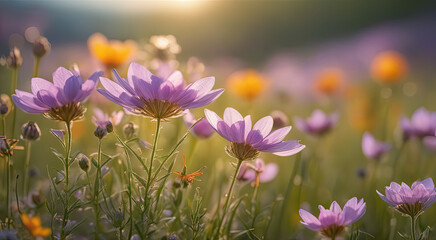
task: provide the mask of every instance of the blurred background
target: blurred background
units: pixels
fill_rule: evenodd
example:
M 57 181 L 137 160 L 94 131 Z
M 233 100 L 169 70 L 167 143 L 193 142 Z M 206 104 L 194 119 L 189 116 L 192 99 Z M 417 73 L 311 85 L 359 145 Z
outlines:
M 242 114 L 252 114 L 254 121 L 276 110 L 283 111 L 293 126 L 295 116 L 308 117 L 315 108 L 339 113 L 339 123 L 332 133 L 321 138 L 310 136 L 294 127 L 289 138 L 301 140 L 307 147 L 303 153 L 303 162 L 315 156 L 322 156 L 325 181 L 315 195 L 309 190 L 293 190 L 292 196 L 300 194 L 303 205 L 317 214 L 316 204 L 327 204 L 336 199 L 341 205 L 354 196 L 367 198 L 368 194 L 374 194 L 374 189 L 368 190 L 365 180 L 372 163 L 364 157 L 361 148 L 361 136 L 364 131 L 371 131 L 380 139 L 399 145 L 398 117 L 411 115 L 421 105 L 435 111 L 436 93 L 436 4 L 431 1 L 212 1 L 205 0 L 129 1 L 51 1 L 19 1 L 0 1 L 0 56 L 7 56 L 12 46 L 20 48 L 24 61 L 19 73 L 18 88 L 29 92 L 33 65 L 31 38 L 36 33 L 48 38 L 52 50 L 41 60 L 39 76 L 49 80 L 53 71 L 59 66 L 67 67 L 78 64 L 83 78 L 98 70 L 106 70 L 106 76 L 110 77 L 109 68 L 93 49 L 90 36 L 98 32 L 110 39 L 135 41 L 135 55 L 130 58 L 153 68 L 148 51 L 154 35 L 173 35 L 180 49 L 172 53 L 170 68 L 182 69 L 187 80 L 192 72 L 202 76 L 216 76 L 217 86 L 228 89 L 218 101 L 207 107 L 221 115 L 225 107 L 230 106 L 240 110 Z M 205 192 L 208 204 L 213 207 L 215 194 L 207 191 L 207 186 L 231 175 L 228 158 L 223 151 L 226 142 L 215 134 L 211 139 L 197 140 L 192 136 L 181 151 L 192 158 L 189 168 L 194 171 L 206 164 L 205 175 L 197 185 Z M 93 138 L 92 108 L 99 107 L 108 112 L 122 109 L 96 94 L 91 98 L 86 121 L 75 123 L 74 137 L 77 141 L 74 148 L 90 154 L 95 149 Z M 18 110 L 17 132 L 23 122 L 34 120 L 40 124 L 43 134 L 31 158 L 44 177 L 45 165 L 55 159 L 44 146 L 57 144 L 47 129 L 61 127 L 41 116 L 29 115 Z M 280 169 L 277 179 L 260 187 L 265 194 L 261 196 L 263 203 L 271 204 L 276 197 L 285 193 L 295 161 L 264 154 L 265 161 L 279 163 Z M 382 53 L 394 53 L 393 63 L 400 61 L 398 81 L 379 81 L 380 76 L 374 73 L 375 58 Z M 299 225 L 298 207 L 289 202 L 287 213 L 289 222 L 281 223 L 276 213 L 273 218 L 273 225 L 285 224 L 281 230 L 288 236 L 303 239 L 313 235 Z M 162 146 L 170 144 L 186 130 L 181 119 L 175 119 L 173 125 L 165 122 Z M 421 158 L 435 159 L 434 154 L 422 149 L 419 143 L 412 143 L 403 166 L 405 170 Z M 382 230 L 392 226 L 391 217 L 383 217 L 381 226 L 374 226 L 369 216 L 362 225 L 365 230 L 383 238 L 388 234 Z M 409 171 L 395 180 L 410 182 L 420 178 L 435 176 L 435 162 L 429 162 L 431 168 L 420 172 Z M 252 95 L 234 85 L 240 77 L 233 73 L 252 68 L 256 74 L 243 89 L 254 88 Z M 150 142 L 153 123 L 128 115 L 123 122 L 133 121 L 141 125 L 140 137 Z M 392 165 L 381 164 L 376 189 L 381 189 L 392 180 Z M 0 67 L 0 88 L 8 93 L 11 72 L 7 67 Z M 425 224 L 435 226 L 434 210 L 423 217 Z M 116 67 L 125 76 L 129 60 Z M 241 186 L 241 194 L 251 192 L 249 185 Z M 303 180 L 301 174 L 293 183 L 298 187 Z M 105 143 L 109 149 L 114 144 L 112 139 Z M 202 115 L 202 109 L 193 113 L 198 116 Z M 380 199 L 372 200 L 383 206 Z M 177 169 L 181 169 L 182 163 L 178 161 Z M 392 152 L 385 162 L 394 157 Z M 399 227 L 407 223 L 400 220 Z M 392 211 L 385 216 L 395 216 Z

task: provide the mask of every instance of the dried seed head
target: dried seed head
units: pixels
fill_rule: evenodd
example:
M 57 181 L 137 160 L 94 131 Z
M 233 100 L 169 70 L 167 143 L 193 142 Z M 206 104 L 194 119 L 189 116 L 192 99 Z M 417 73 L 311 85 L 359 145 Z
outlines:
M 10 68 L 17 68 L 21 67 L 23 61 L 20 50 L 16 47 L 12 48 L 14 49 L 11 49 L 9 57 L 7 59 L 7 63 Z
M 241 143 L 233 142 L 228 146 L 226 146 L 225 150 L 228 155 L 241 161 L 244 160 L 250 160 L 255 158 L 258 157 L 258 156 L 260 152 L 249 144 L 245 143 Z

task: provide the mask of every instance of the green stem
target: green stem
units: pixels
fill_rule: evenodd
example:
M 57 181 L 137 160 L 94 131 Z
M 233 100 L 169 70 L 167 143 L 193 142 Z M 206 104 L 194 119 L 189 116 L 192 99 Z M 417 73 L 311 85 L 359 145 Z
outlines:
M 68 142 L 67 140 L 65 159 L 64 166 L 65 174 L 64 195 L 65 199 L 64 200 L 64 211 L 62 223 L 61 228 L 61 240 L 62 240 L 66 239 L 66 235 L 65 228 L 68 221 L 69 201 L 69 168 L 70 156 L 72 141 L 72 137 L 71 124 L 70 122 L 66 122 L 67 134 Z
M 415 230 L 416 224 L 416 217 L 412 216 L 414 217 L 411 217 L 411 230 L 412 240 L 416 240 L 416 228 Z
M 18 75 L 18 68 L 14 68 L 12 71 L 12 75 L 11 90 L 10 94 L 12 95 L 17 87 Z M 16 107 L 13 107 L 11 111 L 12 117 L 12 123 L 11 134 L 10 138 L 14 138 L 15 129 L 16 111 Z
M 255 229 L 255 224 L 257 216 L 257 198 L 259 185 L 257 181 L 254 188 L 253 196 L 252 194 L 251 207 L 252 219 L 251 228 L 254 229 Z M 253 231 L 255 230 L 251 231 L 249 232 L 255 232 Z
M 132 169 L 130 157 L 127 148 L 123 148 L 125 152 L 127 162 L 128 178 L 128 186 L 129 208 L 129 218 L 130 216 L 129 224 L 129 228 L 128 239 L 131 239 L 132 235 L 133 227 L 133 212 L 132 193 L 131 183 L 132 177 Z
M 161 121 L 162 120 L 158 119 L 157 120 L 155 135 L 154 141 L 150 158 L 150 164 L 148 169 L 148 173 L 147 186 L 146 186 L 144 203 L 145 207 L 144 210 L 146 210 L 149 202 L 147 199 L 148 199 L 148 195 L 151 185 L 151 179 L 153 162 L 155 157 L 157 144 L 160 131 L 160 127 Z
M 10 206 L 10 174 L 11 176 L 10 169 L 10 165 L 11 157 L 7 155 L 6 156 L 6 183 L 7 187 L 6 194 L 6 204 L 7 222 L 7 227 L 10 228 L 11 215 Z
M 26 196 L 28 194 L 29 190 L 29 170 L 31 151 L 31 141 L 26 141 L 26 156 L 25 160 L 24 173 L 23 172 L 24 178 L 23 195 L 24 196 Z
M 219 221 L 219 225 L 218 225 L 216 234 L 214 239 L 218 239 L 219 237 L 220 232 L 222 224 L 223 224 L 226 214 L 229 202 L 232 194 L 235 181 L 241 165 L 243 161 L 244 160 L 238 160 L 238 161 L 234 175 L 230 186 L 227 194 L 226 199 L 223 210 L 223 214 L 220 220 Z
M 38 77 L 39 68 L 39 64 L 41 59 L 40 57 L 35 57 L 35 59 L 33 69 L 33 77 Z
M 3 136 L 6 136 L 7 135 L 6 130 L 6 121 L 5 117 L 2 117 L 2 132 Z
M 96 174 L 94 194 L 95 212 L 95 239 L 100 239 L 99 235 L 100 233 L 100 223 L 99 219 L 100 213 L 99 199 L 99 195 L 101 187 L 101 160 L 101 140 L 99 137 L 98 144 L 98 150 L 97 165 L 97 169 Z

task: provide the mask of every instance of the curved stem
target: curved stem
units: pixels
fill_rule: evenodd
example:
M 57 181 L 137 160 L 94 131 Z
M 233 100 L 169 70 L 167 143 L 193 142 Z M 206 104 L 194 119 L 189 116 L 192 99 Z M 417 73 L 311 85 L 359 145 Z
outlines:
M 61 240 L 66 239 L 65 231 L 65 227 L 68 221 L 69 201 L 69 168 L 70 156 L 72 141 L 72 137 L 71 124 L 70 122 L 66 122 L 67 134 L 67 138 L 68 138 L 66 147 L 65 151 L 66 151 L 65 157 L 64 168 L 65 174 L 64 195 L 65 199 L 64 200 L 64 211 L 61 229 Z
M 24 181 L 23 192 L 23 196 L 25 196 L 28 194 L 29 188 L 29 170 L 31 151 L 31 141 L 26 141 L 26 154 L 24 170 Z
M 214 239 L 218 239 L 219 238 L 220 230 L 225 218 L 228 206 L 232 193 L 235 181 L 241 165 L 243 161 L 244 160 L 238 160 L 238 162 L 236 168 L 231 184 L 229 188 L 224 206 L 223 210 L 223 214 L 220 220 L 219 221 L 219 225 L 218 225 L 216 234 Z

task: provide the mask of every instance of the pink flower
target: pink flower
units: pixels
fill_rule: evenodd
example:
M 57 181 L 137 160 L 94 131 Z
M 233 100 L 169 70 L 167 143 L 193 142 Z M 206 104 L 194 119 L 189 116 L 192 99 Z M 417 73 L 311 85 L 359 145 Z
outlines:
M 251 182 L 255 185 L 258 185 L 260 181 L 261 182 L 268 182 L 274 179 L 276 176 L 278 172 L 278 165 L 274 163 L 265 164 L 263 160 L 259 158 L 255 160 L 255 165 L 246 162 L 242 162 L 240 170 L 237 176 L 237 180 Z
M 214 133 L 214 129 L 213 129 L 205 118 L 201 120 L 191 129 L 191 133 L 200 138 L 208 138 Z M 188 110 L 187 111 L 186 109 L 185 114 L 183 117 L 184 122 L 187 127 L 191 127 L 192 125 L 198 121 L 199 120 L 194 118 L 196 117 Z

